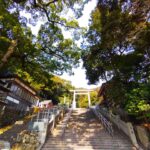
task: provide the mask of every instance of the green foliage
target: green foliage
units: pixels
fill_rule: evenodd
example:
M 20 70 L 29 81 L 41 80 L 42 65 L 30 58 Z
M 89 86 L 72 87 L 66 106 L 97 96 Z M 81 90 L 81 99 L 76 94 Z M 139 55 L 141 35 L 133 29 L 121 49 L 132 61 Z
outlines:
M 65 71 L 71 71 L 73 65 L 74 66 L 78 66 L 78 62 L 80 57 L 80 50 L 74 42 L 70 39 L 64 39 L 61 29 L 56 26 L 54 27 L 52 27 L 52 25 L 48 23 L 47 23 L 42 26 L 39 32 L 38 38 L 37 45 L 38 48 L 41 52 L 39 57 L 37 57 L 38 62 L 43 66 L 45 71 L 52 72 L 59 74 L 60 74 Z
M 83 2 L 82 0 L 78 1 L 75 0 L 70 2 L 65 1 L 61 0 L 57 1 L 46 1 L 48 2 L 40 1 L 28 2 L 28 0 L 20 1 L 16 1 L 8 0 L 7 2 L 0 0 L 0 32 L 1 30 L 0 37 L 0 47 L 1 49 L 0 54 L 0 58 L 3 58 L 6 54 L 12 40 L 18 40 L 17 45 L 14 49 L 11 55 L 9 56 L 2 69 L 6 68 L 14 72 L 19 69 L 23 71 L 27 72 L 35 78 L 35 80 L 40 79 L 39 74 L 45 74 L 45 75 L 50 73 L 61 74 L 65 71 L 72 73 L 72 66 L 77 67 L 79 62 L 81 52 L 75 43 L 75 42 L 70 39 L 64 39 L 62 32 L 62 28 L 72 31 L 77 28 L 80 30 L 78 23 L 73 17 L 68 19 L 63 18 L 67 11 L 71 10 L 75 13 L 78 8 L 75 8 L 77 3 L 80 4 L 81 12 L 88 0 Z M 35 25 L 40 21 L 41 18 L 44 22 L 41 27 L 37 37 L 33 36 L 30 29 L 27 26 L 28 23 Z M 23 16 L 24 13 L 30 14 L 32 17 Z M 35 70 L 32 68 L 36 68 Z
M 93 91 L 90 93 L 91 99 L 91 105 L 94 106 L 98 104 L 99 102 L 99 100 L 97 94 L 99 92 L 95 91 Z
M 129 114 L 136 115 L 139 113 L 143 112 L 150 111 L 150 105 L 145 102 L 147 101 L 136 98 L 138 97 L 133 97 L 135 98 L 130 99 L 128 105 L 127 103 L 126 108 Z
M 110 107 L 120 107 L 127 110 L 131 113 L 137 115 L 139 111 L 141 118 L 143 113 L 148 111 L 149 107 L 149 103 L 150 97 L 146 88 L 149 82 L 150 76 L 150 46 L 149 42 L 150 36 L 150 30 L 149 15 L 149 10 L 148 5 L 150 4 L 149 1 L 141 1 L 137 0 L 133 1 L 119 1 L 99 0 L 97 6 L 93 12 L 92 11 L 90 26 L 88 31 L 85 35 L 85 38 L 83 44 L 83 48 L 82 59 L 83 59 L 87 77 L 90 83 L 95 83 L 101 79 L 107 81 L 106 95 L 109 102 Z M 139 91 L 140 97 L 134 97 L 135 94 L 134 89 L 138 90 L 139 87 L 141 89 Z M 132 98 L 127 96 L 129 94 Z
M 69 90 L 73 88 L 70 82 L 66 80 L 62 79 L 59 77 L 54 75 L 48 74 L 41 74 L 40 77 L 41 77 L 40 80 L 37 76 L 37 78 L 35 78 L 28 73 L 21 70 L 17 70 L 16 74 L 27 82 L 37 91 L 39 96 L 41 96 L 41 100 L 45 99 L 49 99 L 53 101 L 54 104 L 60 103 L 62 102 L 63 104 L 63 98 L 65 97 L 70 100 L 71 100 L 71 94 Z
M 91 83 L 96 82 L 99 78 L 103 79 L 108 80 L 113 76 L 118 76 L 125 81 L 129 80 L 133 75 L 135 80 L 139 80 L 141 77 L 141 71 L 144 70 L 141 65 L 150 66 L 144 62 L 146 62 L 150 58 L 148 53 L 149 45 L 147 42 L 144 42 L 149 35 L 149 24 L 146 19 L 147 13 L 143 14 L 143 18 L 138 11 L 135 5 L 131 8 L 125 7 L 125 5 L 130 5 L 124 1 L 115 3 L 106 1 L 106 3 L 99 1 L 97 8 L 93 11 L 92 16 L 90 27 L 85 37 L 87 41 L 83 43 L 84 49 L 83 56 L 84 66 L 86 70 L 87 77 Z M 143 9 L 147 10 L 145 2 L 142 2 Z M 137 12 L 132 14 L 129 12 L 133 9 L 136 9 Z M 134 3 L 138 3 L 138 0 Z M 141 46 L 142 44 L 142 48 L 138 48 Z M 145 20 L 144 18 L 145 15 Z M 139 28 L 140 25 L 140 30 Z
M 57 74 L 59 75 L 66 71 L 72 74 L 72 66 L 77 67 L 78 65 L 81 53 L 80 50 L 73 40 L 69 39 L 65 39 L 62 33 L 62 29 L 71 30 L 72 33 L 76 29 L 80 29 L 77 20 L 74 18 L 68 18 L 68 20 L 62 16 L 66 16 L 66 12 L 71 10 L 75 13 L 76 17 L 80 16 L 85 4 L 89 1 L 88 0 L 82 1 L 83 0 L 64 1 L 66 0 L 48 1 L 39 1 L 17 0 L 5 0 L 7 1 L 0 0 L 0 61 L 1 59 L 0 65 L 3 67 L 0 67 L 0 73 L 7 70 L 11 72 L 15 73 L 25 80 L 38 91 L 43 98 L 48 99 L 52 99 L 58 102 L 61 96 L 68 95 L 68 89 L 72 86 L 68 82 L 55 77 L 53 74 Z M 36 25 L 42 20 L 43 23 L 37 36 L 32 35 L 31 29 L 26 24 Z M 2 58 L 6 57 L 13 40 L 16 40 L 17 42 L 16 46 L 14 47 L 6 61 L 2 62 Z M 80 7 L 76 8 L 77 3 Z M 61 82 L 58 81 L 61 80 Z
M 126 94 L 126 104 L 125 108 L 127 112 L 131 115 L 135 116 L 138 119 L 145 119 L 145 121 L 146 121 L 150 120 L 150 106 L 149 102 L 150 96 L 149 92 L 150 88 L 149 85 L 144 86 L 142 85 L 141 87 L 132 89 L 131 92 Z
M 121 107 L 123 108 L 124 107 L 125 97 L 124 95 L 127 91 L 126 86 L 117 78 L 115 79 L 111 80 L 113 81 L 108 82 L 108 86 L 106 87 L 106 91 L 107 101 L 108 99 L 110 109 Z
M 88 100 L 87 96 L 78 96 L 77 99 L 77 107 L 82 108 L 87 108 L 88 106 Z
M 69 10 L 69 9 L 73 11 L 76 16 L 76 17 L 80 17 L 82 14 L 82 12 L 80 12 L 84 9 L 84 5 L 90 0 L 74 0 L 70 1 L 62 0 L 58 0 L 50 1 L 52 0 L 45 1 L 39 0 L 35 1 L 23 0 L 7 0 L 5 3 L 5 7 L 9 9 L 12 12 L 18 14 L 23 11 L 25 12 L 23 13 L 29 14 L 32 16 L 30 17 L 18 16 L 18 19 L 20 19 L 20 21 L 24 26 L 28 23 L 33 24 L 31 25 L 36 25 L 39 20 L 39 19 L 43 21 L 45 19 L 52 24 L 55 24 L 66 25 L 68 21 L 65 19 L 61 19 L 62 14 L 65 15 Z M 81 7 L 76 7 L 77 5 Z
M 87 108 L 88 106 L 88 99 L 87 95 L 78 95 L 77 98 L 77 104 L 79 108 Z M 97 96 L 97 91 L 92 91 L 91 93 L 90 91 L 91 105 L 93 106 L 97 104 L 98 104 L 99 100 Z

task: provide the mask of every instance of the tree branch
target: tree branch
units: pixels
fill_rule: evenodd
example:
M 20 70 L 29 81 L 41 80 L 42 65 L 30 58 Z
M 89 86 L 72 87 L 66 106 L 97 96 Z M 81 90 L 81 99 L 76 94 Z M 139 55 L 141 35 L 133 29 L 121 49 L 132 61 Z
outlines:
M 55 20 L 51 20 L 49 17 L 49 15 L 46 9 L 47 8 L 42 8 L 45 13 L 48 20 L 50 22 L 54 24 L 54 23 L 59 24 L 65 27 L 75 29 L 80 28 L 78 27 L 74 27 L 66 25 L 63 23 L 59 22 Z
M 34 0 L 34 6 L 35 8 L 38 7 L 43 10 L 46 16 L 48 21 L 54 24 L 54 23 L 59 24 L 67 28 L 69 28 L 76 29 L 80 27 L 77 27 L 69 26 L 65 24 L 55 20 L 51 20 L 49 16 L 49 14 L 46 8 L 47 6 L 51 4 L 56 2 L 57 1 L 59 0 L 54 0 L 47 3 L 46 4 L 42 3 L 37 3 L 36 0 Z
M 43 48 L 42 51 L 46 53 L 47 54 L 52 55 L 58 58 L 63 60 L 64 61 L 65 61 L 64 57 L 58 54 L 55 54 L 57 53 L 53 51 L 49 48 L 48 47 L 49 52 L 45 51 L 47 50 Z
M 51 4 L 56 2 L 57 1 L 59 0 L 54 0 L 52 1 L 51 1 L 47 3 L 43 3 L 44 6 L 47 6 Z
M 0 69 L 6 64 L 7 64 L 8 60 L 12 55 L 13 54 L 16 47 L 18 43 L 18 41 L 16 40 L 12 40 L 8 49 L 7 52 L 6 52 L 1 60 Z

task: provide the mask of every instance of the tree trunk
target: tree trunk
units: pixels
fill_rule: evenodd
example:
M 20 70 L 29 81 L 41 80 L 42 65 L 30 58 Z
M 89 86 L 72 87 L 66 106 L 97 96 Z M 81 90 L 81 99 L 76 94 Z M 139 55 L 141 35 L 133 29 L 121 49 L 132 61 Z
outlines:
M 8 61 L 11 56 L 14 52 L 15 48 L 17 45 L 17 40 L 12 40 L 8 49 L 1 60 L 0 69 L 6 64 L 7 64 Z

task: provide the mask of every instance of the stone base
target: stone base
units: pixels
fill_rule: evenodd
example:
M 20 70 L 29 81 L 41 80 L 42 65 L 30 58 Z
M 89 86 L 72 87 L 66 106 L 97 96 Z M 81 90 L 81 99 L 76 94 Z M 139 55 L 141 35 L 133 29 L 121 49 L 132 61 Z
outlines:
M 0 150 L 10 150 L 10 143 L 6 141 L 0 141 Z
M 147 149 L 145 150 L 149 150 L 150 149 L 150 145 L 149 134 L 145 127 L 141 126 L 136 126 L 136 129 L 138 138 L 143 146 Z
M 19 134 L 18 135 L 16 140 L 16 144 L 13 146 L 12 150 L 36 150 L 37 148 L 40 144 L 38 140 L 38 136 L 37 133 L 32 133 L 28 131 L 25 130 L 23 131 Z

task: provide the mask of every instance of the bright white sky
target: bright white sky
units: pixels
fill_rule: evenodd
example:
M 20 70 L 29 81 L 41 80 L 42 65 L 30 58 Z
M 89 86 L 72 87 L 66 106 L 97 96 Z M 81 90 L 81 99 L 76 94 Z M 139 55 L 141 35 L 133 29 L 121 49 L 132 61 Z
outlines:
M 88 80 L 86 80 L 85 69 L 83 69 L 82 64 L 83 64 L 82 61 L 79 68 L 75 68 L 73 69 L 74 75 L 71 76 L 66 73 L 65 73 L 60 77 L 66 79 L 66 80 L 70 80 L 73 86 L 77 87 L 77 88 L 81 87 L 90 89 L 93 88 L 101 86 L 102 82 L 99 82 L 98 85 L 88 85 Z M 86 5 L 84 9 L 83 14 L 83 16 L 82 17 L 78 19 L 79 25 L 83 27 L 88 27 L 88 23 L 90 18 L 91 11 L 95 8 L 97 0 L 92 0 L 87 4 Z M 33 27 L 29 25 L 32 29 L 33 34 L 35 34 L 36 35 L 41 25 L 41 23 L 40 23 L 35 26 L 37 27 Z M 70 38 L 71 36 L 71 34 L 69 32 L 65 31 L 64 30 L 64 34 L 65 38 Z M 72 15 L 72 14 L 70 11 L 69 14 L 67 14 L 68 17 Z
M 99 82 L 98 85 L 88 85 L 88 80 L 86 80 L 86 77 L 85 70 L 82 66 L 83 63 L 81 61 L 80 66 L 81 67 L 73 69 L 74 74 L 75 75 L 71 76 L 66 73 L 63 74 L 63 76 L 60 76 L 63 78 L 71 81 L 73 86 L 77 87 L 77 88 L 81 87 L 90 89 L 92 88 L 99 87 L 102 83 L 103 82 Z M 98 0 L 91 0 L 85 7 L 83 12 L 83 16 L 79 19 L 78 20 L 80 26 L 84 27 L 88 27 L 88 25 L 90 17 L 91 11 L 95 8 L 96 4 L 96 1 Z M 69 37 L 70 37 L 70 36 L 69 32 L 65 32 L 65 34 L 64 34 L 66 38 Z

